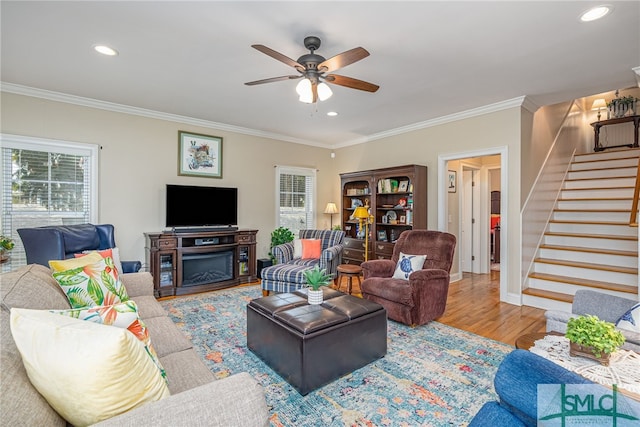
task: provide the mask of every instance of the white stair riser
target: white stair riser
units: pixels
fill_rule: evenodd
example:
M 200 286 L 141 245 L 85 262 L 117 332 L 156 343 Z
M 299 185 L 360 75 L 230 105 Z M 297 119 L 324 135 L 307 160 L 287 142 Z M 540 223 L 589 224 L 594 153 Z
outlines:
M 571 221 L 599 221 L 622 222 L 628 223 L 630 217 L 630 213 L 626 211 L 617 212 L 609 211 L 554 211 L 552 219 L 556 220 Z
M 571 172 L 572 171 L 594 169 L 613 168 L 636 167 L 637 169 L 638 163 L 638 158 L 626 158 L 624 159 L 616 159 L 604 160 L 596 162 L 587 162 L 573 163 L 570 167 Z
M 529 295 L 523 294 L 522 301 L 523 305 L 539 308 L 545 310 L 555 310 L 567 312 L 571 312 L 571 304 L 555 300 L 547 299 Z
M 635 177 L 624 177 L 626 178 L 604 179 L 600 178 L 594 179 L 583 179 L 572 181 L 565 181 L 564 185 L 564 189 L 596 188 L 606 188 L 608 189 L 622 187 L 629 187 L 634 186 L 636 181 Z
M 541 248 L 538 255 L 542 258 L 580 262 L 584 262 L 596 264 L 602 264 L 614 266 L 636 268 L 638 267 L 638 260 L 637 256 L 628 256 L 609 254 L 585 252 L 566 250 L 553 249 L 545 248 Z
M 575 295 L 575 292 L 580 289 L 585 289 L 585 287 L 568 283 L 551 281 L 535 278 L 529 278 L 529 287 L 532 288 L 562 293 L 566 294 Z M 629 299 L 630 298 L 635 298 L 638 296 L 631 293 L 621 292 L 598 288 L 590 288 L 596 291 Z
M 588 237 L 558 236 L 550 235 L 546 234 L 544 238 L 544 243 L 551 245 L 570 246 L 605 249 L 619 250 L 634 251 L 638 250 L 638 244 L 637 240 L 604 239 Z
M 638 287 L 638 275 L 592 269 L 583 268 L 534 262 L 534 272 L 544 273 L 577 278 L 594 280 Z
M 616 177 L 627 176 L 635 176 L 637 172 L 637 164 L 629 167 L 610 169 L 590 169 L 574 171 L 569 171 L 567 174 L 567 179 L 571 180 L 574 179 L 582 179 L 589 178 L 593 179 L 602 178 Z
M 631 198 L 626 198 L 622 200 L 559 200 L 557 204 L 557 208 L 562 209 L 606 209 L 625 210 L 630 212 L 632 204 Z
M 637 236 L 638 232 L 637 228 L 626 225 L 590 224 L 568 223 L 563 223 L 549 222 L 548 231 L 555 232 L 585 234 L 612 235 L 613 236 Z
M 561 199 L 585 199 L 598 198 L 602 199 L 621 198 L 633 198 L 633 188 L 607 188 L 605 189 L 595 189 L 577 190 L 563 189 L 561 192 Z
M 574 161 L 576 163 L 591 161 L 598 161 L 608 159 L 632 158 L 640 156 L 640 149 L 629 149 L 625 148 L 616 150 L 615 149 L 598 152 L 593 152 L 581 154 L 575 156 Z

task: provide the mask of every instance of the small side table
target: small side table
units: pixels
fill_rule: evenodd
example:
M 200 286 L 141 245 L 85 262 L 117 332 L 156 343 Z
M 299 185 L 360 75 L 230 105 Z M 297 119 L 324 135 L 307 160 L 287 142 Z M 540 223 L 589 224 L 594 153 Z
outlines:
M 359 286 L 361 283 L 360 276 L 362 273 L 362 268 L 358 265 L 346 264 L 342 264 L 337 267 L 337 274 L 334 283 L 337 289 L 341 288 L 340 287 L 341 279 L 342 275 L 347 277 L 348 283 L 347 293 L 350 294 L 352 293 L 352 279 L 353 277 L 357 278 Z

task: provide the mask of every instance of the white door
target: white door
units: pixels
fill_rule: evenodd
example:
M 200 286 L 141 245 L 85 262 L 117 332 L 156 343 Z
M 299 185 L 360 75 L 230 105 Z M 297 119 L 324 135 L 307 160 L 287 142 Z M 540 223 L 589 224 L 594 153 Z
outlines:
M 477 171 L 472 169 L 464 169 L 462 175 L 462 206 L 461 210 L 462 222 L 461 226 L 462 248 L 461 258 L 462 262 L 462 272 L 481 273 L 480 260 L 480 240 L 478 215 L 479 211 L 479 186 L 474 184 L 476 179 Z

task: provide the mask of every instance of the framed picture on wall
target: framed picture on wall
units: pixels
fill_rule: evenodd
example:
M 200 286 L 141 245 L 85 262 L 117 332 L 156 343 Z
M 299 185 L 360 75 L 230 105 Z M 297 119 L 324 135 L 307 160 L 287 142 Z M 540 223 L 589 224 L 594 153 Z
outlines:
M 447 179 L 448 191 L 450 193 L 454 193 L 456 192 L 457 184 L 457 175 L 456 171 L 449 170 L 448 173 L 448 181 Z
M 179 156 L 178 175 L 182 175 L 197 176 L 215 178 L 222 178 L 222 138 L 218 137 L 179 131 Z

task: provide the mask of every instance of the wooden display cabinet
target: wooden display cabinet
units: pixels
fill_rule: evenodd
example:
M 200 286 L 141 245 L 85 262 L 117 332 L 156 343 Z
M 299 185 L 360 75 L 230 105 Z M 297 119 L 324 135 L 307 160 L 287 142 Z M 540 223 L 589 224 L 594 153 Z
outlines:
M 225 288 L 257 280 L 256 247 L 256 238 L 257 230 L 223 230 L 225 231 L 179 232 L 157 232 L 145 233 L 145 244 L 146 262 L 153 277 L 155 296 L 159 297 L 189 294 Z
M 413 229 L 427 229 L 427 167 L 419 165 L 406 165 L 402 166 L 341 174 L 342 198 L 342 226 L 345 233 L 345 249 L 343 253 L 343 263 L 360 264 L 364 259 L 364 235 L 358 232 L 358 221 L 350 218 L 358 203 L 369 204 L 373 222 L 369 227 L 369 249 L 368 259 L 391 259 L 395 241 L 403 231 Z

